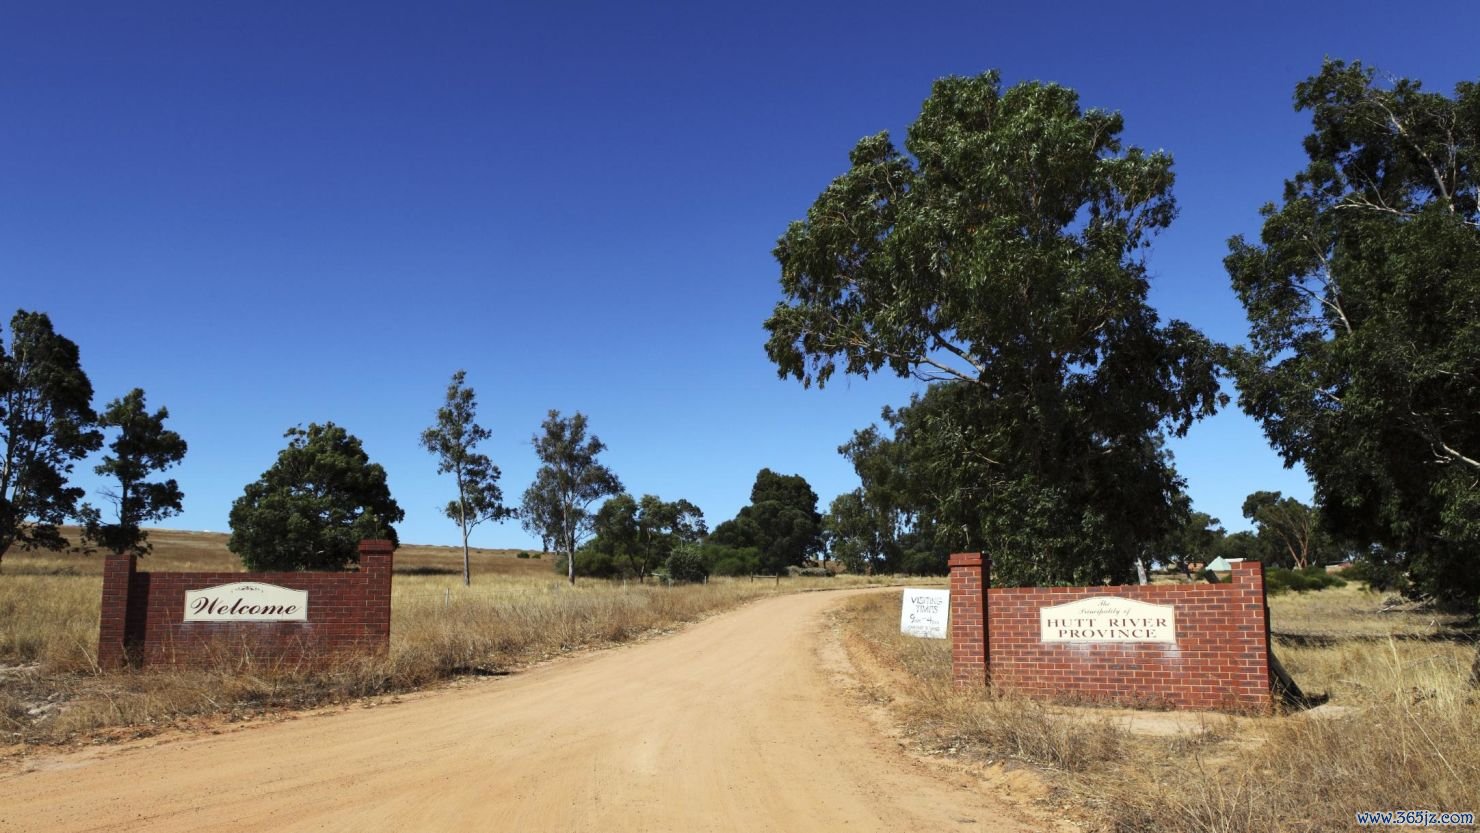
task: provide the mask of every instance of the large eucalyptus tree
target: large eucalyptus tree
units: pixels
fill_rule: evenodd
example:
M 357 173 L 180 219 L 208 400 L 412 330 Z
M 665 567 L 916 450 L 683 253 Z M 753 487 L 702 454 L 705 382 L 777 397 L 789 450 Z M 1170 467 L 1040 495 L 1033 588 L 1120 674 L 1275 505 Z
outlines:
M 1181 433 L 1220 404 L 1217 347 L 1183 321 L 1161 322 L 1147 301 L 1149 278 L 1144 256 L 1151 240 L 1175 215 L 1171 156 L 1122 145 L 1120 114 L 1081 108 L 1076 92 L 1054 84 L 1021 83 L 1004 90 L 995 71 L 978 76 L 940 79 L 899 151 L 886 133 L 865 137 L 852 149 L 850 170 L 835 179 L 777 243 L 783 298 L 767 322 L 769 355 L 783 377 L 824 385 L 838 369 L 864 377 L 883 370 L 952 387 L 931 409 L 932 447 L 946 460 L 969 457 L 973 471 L 949 480 L 956 495 L 941 498 L 970 516 L 963 545 L 991 551 L 1014 581 L 1092 581 L 1127 578 L 1144 543 L 1159 539 L 1180 521 L 1175 498 L 1181 484 L 1160 445 L 1166 432 Z M 964 417 L 972 423 L 971 437 L 959 432 Z
M 1251 347 L 1234 362 L 1242 407 L 1256 419 L 1289 465 L 1301 463 L 1314 481 L 1316 501 L 1327 526 L 1342 538 L 1386 545 L 1373 551 L 1393 553 L 1425 591 L 1448 603 L 1473 608 L 1480 599 L 1480 312 L 1480 83 L 1460 83 L 1452 96 L 1427 91 L 1414 79 L 1385 80 L 1363 64 L 1327 61 L 1319 73 L 1296 86 L 1295 107 L 1311 112 L 1313 131 L 1305 140 L 1308 166 L 1286 182 L 1281 202 L 1265 205 L 1259 242 L 1233 237 L 1225 264 L 1249 317 Z

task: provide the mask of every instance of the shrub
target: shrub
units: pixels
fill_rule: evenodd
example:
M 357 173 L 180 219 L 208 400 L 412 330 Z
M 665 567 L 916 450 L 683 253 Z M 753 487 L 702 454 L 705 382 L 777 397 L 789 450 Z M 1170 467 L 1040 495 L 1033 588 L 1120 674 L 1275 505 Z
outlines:
M 697 549 L 704 561 L 709 575 L 730 576 L 743 576 L 754 575 L 760 571 L 760 561 L 758 553 L 754 548 L 738 548 L 706 542 Z
M 665 564 L 667 573 L 671 581 L 679 583 L 697 583 L 702 582 L 707 578 L 708 572 L 702 556 L 696 549 L 688 547 L 680 547 L 671 554 Z
M 520 551 L 516 556 L 516 558 L 521 559 L 529 559 L 532 555 L 526 551 Z
M 1268 569 L 1265 576 L 1266 588 L 1270 594 L 1277 595 L 1288 591 L 1305 592 L 1325 589 L 1331 587 L 1345 586 L 1347 582 L 1338 575 L 1329 573 L 1319 566 L 1313 566 L 1298 570 L 1277 567 Z
M 1366 583 L 1372 590 L 1384 592 L 1394 591 L 1405 592 L 1411 588 L 1405 570 L 1397 564 L 1363 559 L 1357 561 L 1345 572 L 1344 577 L 1354 581 Z
M 578 577 L 599 578 L 611 579 L 619 573 L 618 565 L 610 555 L 590 548 L 576 551 L 576 567 L 575 572 Z M 566 557 L 562 554 L 558 554 L 553 564 L 554 571 L 561 574 L 566 574 Z

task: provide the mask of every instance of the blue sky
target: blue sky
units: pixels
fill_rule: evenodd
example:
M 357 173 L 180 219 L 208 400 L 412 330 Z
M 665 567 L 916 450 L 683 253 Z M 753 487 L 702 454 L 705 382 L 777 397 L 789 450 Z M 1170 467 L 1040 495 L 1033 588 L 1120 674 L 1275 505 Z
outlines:
M 908 380 L 839 378 L 823 392 L 778 379 L 764 354 L 762 323 L 779 297 L 773 242 L 845 165 L 854 141 L 885 128 L 901 138 L 936 77 L 1000 69 L 1006 81 L 1054 80 L 1079 90 L 1084 105 L 1122 111 L 1127 141 L 1174 155 L 1181 217 L 1153 246 L 1153 304 L 1222 341 L 1241 342 L 1246 326 L 1221 264 L 1228 235 L 1258 233 L 1257 211 L 1300 166 L 1308 118 L 1291 110 L 1292 87 L 1330 56 L 1362 60 L 1444 91 L 1477 75 L 1472 46 L 1480 15 L 1475 3 L 770 3 L 727 4 L 159 3 L 3 3 L 0 16 L 0 310 L 41 309 L 78 345 L 101 404 L 137 385 L 169 410 L 191 453 L 175 473 L 186 493 L 185 514 L 169 526 L 224 531 L 231 501 L 273 461 L 289 425 L 333 420 L 362 438 L 406 513 L 403 541 L 453 544 L 457 531 L 440 513 L 451 487 L 417 443 L 455 369 L 468 370 L 509 500 L 516 502 L 537 468 L 529 440 L 548 408 L 585 411 L 629 491 L 694 500 L 714 524 L 735 514 L 761 466 L 806 476 L 825 503 L 857 482 L 835 447 L 918 387 Z M 1240 529 L 1242 497 L 1259 488 L 1310 496 L 1303 474 L 1284 469 L 1253 422 L 1232 408 L 1170 444 L 1197 507 Z M 521 547 L 532 542 L 516 523 L 478 528 L 475 545 Z

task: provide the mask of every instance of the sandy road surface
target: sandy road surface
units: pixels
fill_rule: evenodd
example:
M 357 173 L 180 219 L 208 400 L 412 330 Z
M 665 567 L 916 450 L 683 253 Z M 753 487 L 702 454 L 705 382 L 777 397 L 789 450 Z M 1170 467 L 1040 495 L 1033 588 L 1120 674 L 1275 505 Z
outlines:
M 337 712 L 216 735 L 51 759 L 35 770 L 0 778 L 0 831 L 131 831 L 211 833 L 246 831 L 588 831 L 595 833 L 634 831 L 997 831 L 1025 829 L 987 791 L 939 777 L 905 758 L 837 693 L 847 662 L 820 614 L 846 594 L 812 593 L 763 600 L 656 640 L 551 664 L 515 676 L 415 697 L 399 704 Z

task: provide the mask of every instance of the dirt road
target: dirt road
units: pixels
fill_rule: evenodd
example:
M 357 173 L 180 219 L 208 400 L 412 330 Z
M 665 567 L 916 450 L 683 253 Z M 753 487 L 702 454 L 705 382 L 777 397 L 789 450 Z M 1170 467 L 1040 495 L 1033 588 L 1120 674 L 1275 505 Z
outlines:
M 981 785 L 938 775 L 906 757 L 857 712 L 858 705 L 839 689 L 848 672 L 846 655 L 828 634 L 823 612 L 846 594 L 814 593 L 766 599 L 659 639 L 558 662 L 514 676 L 417 696 L 396 704 L 352 709 L 229 732 L 41 760 L 36 770 L 0 778 L 0 831 L 253 831 L 501 831 L 620 833 L 627 831 L 1026 831 Z

